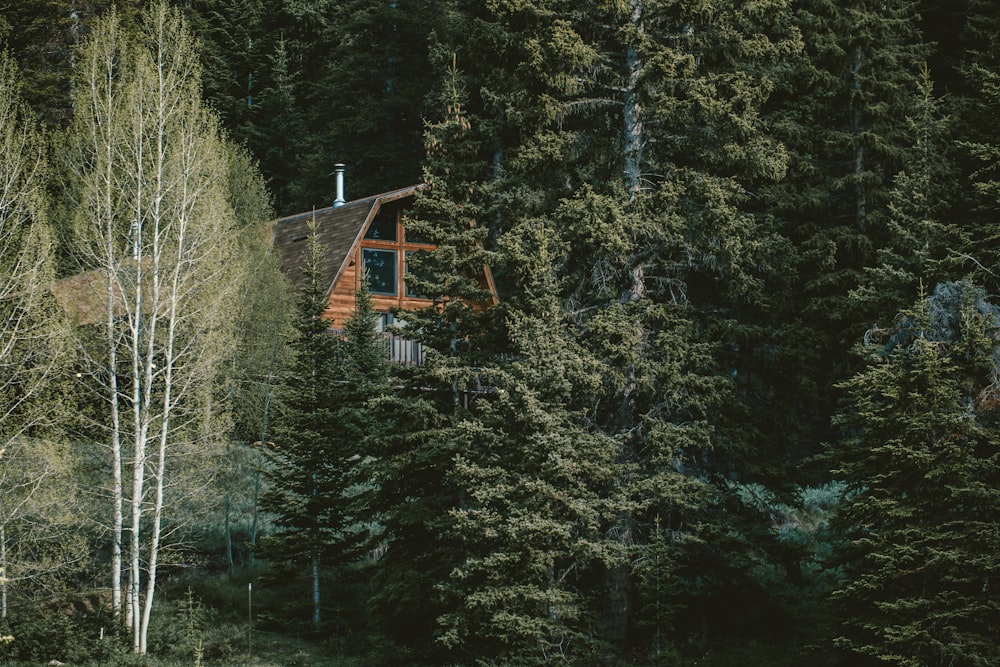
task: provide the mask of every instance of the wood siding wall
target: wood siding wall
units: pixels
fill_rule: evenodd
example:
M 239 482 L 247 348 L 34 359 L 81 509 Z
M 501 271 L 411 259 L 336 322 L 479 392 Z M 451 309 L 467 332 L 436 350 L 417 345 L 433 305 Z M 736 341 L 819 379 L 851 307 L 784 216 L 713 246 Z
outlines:
M 331 320 L 333 328 L 341 328 L 354 310 L 355 302 L 355 293 L 361 286 L 361 255 L 362 247 L 397 249 L 397 295 L 391 296 L 372 294 L 372 300 L 375 310 L 381 312 L 389 312 L 393 307 L 405 310 L 415 310 L 427 307 L 432 302 L 427 299 L 410 298 L 405 296 L 404 273 L 405 252 L 400 252 L 399 248 L 366 241 L 353 250 L 347 265 L 332 290 L 324 316 Z
M 334 328 L 341 328 L 354 310 L 354 294 L 361 286 L 362 270 L 362 252 L 365 248 L 381 250 L 390 250 L 396 252 L 396 292 L 394 296 L 372 293 L 373 306 L 377 312 L 388 312 L 395 307 L 404 310 L 415 310 L 429 306 L 431 301 L 427 299 L 407 297 L 405 287 L 405 271 L 406 253 L 410 251 L 432 250 L 434 245 L 409 243 L 405 241 L 405 231 L 402 225 L 403 206 L 393 203 L 393 208 L 387 209 L 395 215 L 396 232 L 394 241 L 364 238 L 353 248 L 343 271 L 332 288 L 325 316 L 330 319 Z

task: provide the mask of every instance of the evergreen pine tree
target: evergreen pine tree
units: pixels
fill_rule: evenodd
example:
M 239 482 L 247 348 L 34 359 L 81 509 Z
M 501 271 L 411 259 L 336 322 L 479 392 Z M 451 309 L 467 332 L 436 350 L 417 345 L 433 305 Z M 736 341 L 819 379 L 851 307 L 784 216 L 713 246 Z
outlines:
M 993 586 L 1000 544 L 993 523 L 999 509 L 996 488 L 1000 471 L 1000 441 L 996 429 L 999 313 L 978 287 L 961 282 L 940 284 L 930 298 L 922 298 L 883 339 L 865 347 L 872 363 L 844 384 L 847 400 L 837 419 L 845 435 L 831 454 L 837 463 L 835 473 L 848 484 L 844 504 L 837 521 L 845 541 L 838 558 L 846 576 L 835 596 L 841 618 L 837 645 L 855 657 L 866 656 L 874 663 L 984 665 L 1000 660 L 995 640 L 1000 624 L 1000 597 Z
M 237 141 L 246 142 L 248 138 L 248 125 L 254 120 L 256 99 L 262 82 L 267 80 L 266 54 L 277 40 L 267 32 L 270 17 L 275 13 L 275 3 L 264 0 L 241 0 L 222 2 L 215 0 L 194 0 L 183 3 L 193 29 L 198 35 L 203 46 L 201 56 L 206 72 L 204 84 L 206 97 L 219 114 L 222 121 Z
M 335 153 L 337 160 L 351 165 L 352 185 L 359 194 L 380 192 L 419 181 L 423 141 L 424 119 L 428 114 L 428 91 L 433 89 L 436 73 L 429 60 L 429 37 L 444 18 L 440 0 L 396 0 L 378 3 L 349 0 L 335 4 L 324 40 L 330 45 L 321 74 L 312 88 L 313 112 L 310 116 L 316 132 L 325 137 L 324 149 Z
M 447 74 L 440 101 L 445 111 L 443 120 L 428 125 L 425 138 L 424 186 L 417 194 L 415 206 L 406 219 L 406 230 L 409 238 L 419 238 L 437 246 L 433 251 L 414 253 L 408 261 L 410 291 L 431 298 L 434 305 L 408 316 L 427 345 L 460 363 L 474 364 L 477 344 L 487 331 L 482 326 L 488 316 L 482 309 L 492 299 L 483 269 L 491 263 L 491 255 L 485 248 L 489 229 L 481 222 L 484 214 L 478 185 L 484 179 L 485 167 L 479 153 L 479 145 L 464 107 L 465 95 L 457 65 L 453 61 Z
M 388 656 L 395 655 L 412 664 L 443 664 L 447 659 L 436 641 L 437 619 L 445 610 L 439 588 L 461 557 L 452 535 L 453 520 L 449 513 L 459 502 L 458 490 L 447 478 L 459 446 L 454 394 L 447 382 L 435 381 L 434 374 L 412 369 L 399 375 L 401 386 L 391 397 L 376 404 L 381 422 L 380 437 L 371 441 L 364 466 L 365 478 L 372 486 L 364 519 L 375 528 L 369 550 L 378 555 L 370 571 L 373 628 L 377 636 L 384 635 L 383 651 Z
M 416 206 L 405 221 L 405 233 L 411 238 L 415 235 L 437 245 L 433 251 L 416 253 L 408 259 L 407 287 L 415 293 L 425 295 L 434 303 L 427 308 L 406 313 L 403 332 L 419 341 L 426 351 L 424 364 L 400 373 L 401 393 L 383 404 L 383 418 L 392 424 L 372 449 L 373 520 L 384 528 L 379 539 L 384 552 L 374 571 L 375 601 L 382 628 L 398 645 L 433 663 L 445 660 L 446 647 L 435 641 L 437 617 L 446 612 L 439 589 L 461 558 L 454 536 L 452 510 L 461 504 L 461 490 L 451 475 L 458 457 L 470 446 L 466 421 L 474 391 L 481 382 L 478 366 L 488 357 L 492 313 L 481 310 L 490 293 L 481 282 L 487 255 L 482 244 L 486 228 L 476 224 L 478 211 L 471 185 L 481 169 L 474 143 L 468 139 L 470 124 L 463 111 L 457 70 L 447 78 L 444 97 L 449 102 L 444 120 L 427 126 L 427 159 L 424 189 L 418 193 Z
M 600 606 L 592 583 L 619 547 L 602 532 L 613 511 L 604 492 L 613 479 L 615 445 L 588 424 L 587 412 L 600 385 L 599 368 L 570 337 L 572 329 L 562 323 L 554 275 L 560 262 L 543 229 L 527 227 L 507 235 L 504 242 L 508 263 L 519 268 L 526 292 L 520 306 L 506 308 L 510 347 L 502 363 L 484 373 L 491 392 L 460 425 L 466 444 L 456 459 L 449 478 L 459 490 L 461 502 L 453 511 L 455 535 L 463 555 L 442 587 L 448 611 L 441 616 L 441 642 L 461 655 L 473 657 L 477 664 L 542 665 L 559 659 L 581 664 L 593 663 L 603 653 L 593 627 Z
M 334 335 L 323 315 L 329 283 L 320 270 L 323 249 L 314 232 L 307 240 L 306 284 L 300 296 L 292 346 L 296 356 L 282 389 L 280 407 L 274 423 L 274 443 L 267 443 L 271 467 L 272 486 L 261 502 L 265 510 L 275 513 L 280 528 L 266 546 L 272 556 L 310 570 L 313 630 L 322 628 L 322 593 L 324 578 L 334 573 L 343 574 L 344 566 L 354 557 L 363 537 L 357 519 L 358 463 L 364 453 L 363 444 L 374 422 L 367 403 L 384 392 L 387 374 L 385 352 L 375 332 L 375 314 L 364 291 L 357 296 L 358 309 L 346 325 L 346 341 Z
M 929 69 L 925 65 L 911 114 L 906 118 L 913 137 L 904 169 L 895 175 L 888 193 L 887 210 L 878 220 L 879 236 L 883 241 L 876 252 L 873 265 L 866 267 L 862 282 L 855 294 L 869 322 L 895 315 L 909 303 L 921 284 L 933 284 L 954 278 L 964 262 L 959 257 L 968 246 L 962 226 L 953 223 L 954 213 L 965 195 L 954 185 L 958 180 L 958 168 L 954 156 L 950 117 L 943 115 L 940 102 L 933 93 Z
M 997 284 L 995 269 L 1000 258 L 1000 241 L 996 229 L 997 211 L 1000 200 L 1000 173 L 996 170 L 1000 153 L 1000 139 L 994 119 L 1000 107 L 1000 41 L 997 29 L 1000 24 L 1000 8 L 997 4 L 980 0 L 971 0 L 968 4 L 968 25 L 963 37 L 966 44 L 964 75 L 970 92 L 960 103 L 962 146 L 968 157 L 966 168 L 972 188 L 968 196 L 972 199 L 971 211 L 964 223 L 969 242 L 966 252 L 967 270 L 976 272 L 990 291 L 995 291 Z
M 260 156 L 262 168 L 268 176 L 276 207 L 281 212 L 286 214 L 293 213 L 297 204 L 301 205 L 303 200 L 295 198 L 302 188 L 303 172 L 306 168 L 302 161 L 302 150 L 309 137 L 306 121 L 306 113 L 296 94 L 301 84 L 301 73 L 294 68 L 288 43 L 283 39 L 278 39 L 268 57 L 269 78 L 258 82 L 259 89 L 254 101 L 256 113 L 254 124 L 247 129 L 248 141 Z M 315 206 L 328 206 L 332 201 L 332 196 L 309 203 Z
M 783 2 L 745 14 L 737 3 L 669 2 L 588 3 L 569 5 L 557 1 L 533 3 L 498 2 L 474 14 L 469 28 L 500 53 L 484 68 L 473 58 L 482 84 L 476 109 L 493 150 L 489 218 L 499 234 L 537 224 L 570 249 L 558 273 L 559 311 L 550 317 L 576 329 L 572 338 L 602 367 L 603 384 L 587 417 L 618 449 L 616 480 L 606 496 L 618 510 L 605 529 L 619 540 L 618 561 L 608 560 L 600 634 L 627 651 L 633 601 L 627 554 L 650 534 L 657 514 L 674 529 L 684 526 L 707 496 L 703 475 L 728 470 L 738 460 L 746 461 L 747 442 L 769 443 L 746 428 L 720 429 L 727 421 L 737 424 L 731 372 L 736 362 L 710 339 L 759 339 L 767 313 L 760 290 L 772 268 L 787 273 L 786 247 L 764 217 L 756 217 L 750 192 L 763 182 L 782 177 L 784 166 L 782 148 L 768 138 L 759 112 L 771 88 L 768 73 L 795 44 L 795 37 L 780 20 Z M 516 301 L 523 286 L 509 275 L 510 300 Z
M 833 410 L 832 385 L 847 373 L 849 345 L 871 324 L 871 315 L 851 293 L 865 282 L 864 270 L 876 262 L 876 248 L 891 244 L 885 236 L 892 178 L 903 169 L 914 141 L 908 118 L 915 120 L 921 115 L 914 108 L 920 88 L 920 66 L 930 56 L 930 48 L 919 36 L 920 19 L 915 1 L 893 2 L 809 0 L 789 7 L 792 25 L 802 36 L 804 51 L 774 71 L 775 90 L 765 110 L 765 120 L 788 153 L 788 176 L 759 190 L 761 208 L 776 219 L 780 232 L 794 245 L 793 271 L 779 301 L 783 306 L 775 315 L 781 346 L 764 345 L 758 352 L 762 359 L 773 358 L 778 374 L 769 386 L 777 388 L 787 375 L 789 392 L 778 390 L 774 395 L 782 405 L 792 405 L 797 417 L 786 422 L 798 457 L 818 452 L 821 442 L 829 437 L 829 418 Z

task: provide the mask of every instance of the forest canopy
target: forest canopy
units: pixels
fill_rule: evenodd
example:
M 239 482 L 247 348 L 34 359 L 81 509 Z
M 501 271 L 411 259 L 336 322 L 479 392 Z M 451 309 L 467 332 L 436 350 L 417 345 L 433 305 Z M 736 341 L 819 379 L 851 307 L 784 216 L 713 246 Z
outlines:
M 82 661 L 151 653 L 227 664 L 252 657 L 254 632 L 305 638 L 328 658 L 372 665 L 952 664 L 1000 664 L 1000 546 L 997 542 L 1000 380 L 999 218 L 1000 6 L 990 0 L 587 0 L 583 1 L 133 0 L 7 0 L 0 20 L 0 636 L 10 659 Z M 428 297 L 426 309 L 380 314 L 363 285 L 352 318 L 335 332 L 323 315 L 330 281 L 316 230 L 305 239 L 303 288 L 291 290 L 269 245 L 268 220 L 332 205 L 335 165 L 347 163 L 347 200 L 421 184 L 402 224 L 431 249 L 406 258 L 408 289 Z M 420 344 L 420 364 L 389 364 L 387 335 Z M 483 309 L 482 266 L 490 266 L 501 300 Z

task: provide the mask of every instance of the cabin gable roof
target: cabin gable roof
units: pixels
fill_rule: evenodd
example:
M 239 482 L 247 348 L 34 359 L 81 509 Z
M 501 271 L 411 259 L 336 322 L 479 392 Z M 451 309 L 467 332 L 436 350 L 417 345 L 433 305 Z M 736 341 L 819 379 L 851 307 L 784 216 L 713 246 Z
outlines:
M 296 290 L 301 290 L 305 283 L 306 241 L 310 233 L 309 224 L 315 219 L 318 239 L 324 248 L 321 267 L 323 272 L 331 281 L 327 289 L 327 296 L 341 276 L 351 256 L 352 251 L 359 243 L 382 206 L 401 199 L 412 197 L 420 186 L 414 185 L 346 203 L 278 219 L 273 224 L 273 245 L 280 259 L 282 270 Z

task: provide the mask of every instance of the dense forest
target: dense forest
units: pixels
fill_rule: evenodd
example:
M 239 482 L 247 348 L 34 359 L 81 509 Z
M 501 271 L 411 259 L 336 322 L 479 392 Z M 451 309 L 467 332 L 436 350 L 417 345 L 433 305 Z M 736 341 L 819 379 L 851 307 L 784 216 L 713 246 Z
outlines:
M 5 0 L 0 8 L 0 662 L 97 664 L 424 665 L 1000 665 L 1000 50 L 1000 3 L 987 0 L 271 0 Z M 425 346 L 424 364 L 391 365 L 366 291 L 341 336 L 328 333 L 321 242 L 309 237 L 306 287 L 293 294 L 269 248 L 268 220 L 331 205 L 334 164 L 348 164 L 348 200 L 422 182 L 405 227 L 438 247 L 412 260 L 413 289 L 434 305 L 405 315 L 405 334 Z M 478 270 L 491 266 L 501 303 L 485 310 Z

